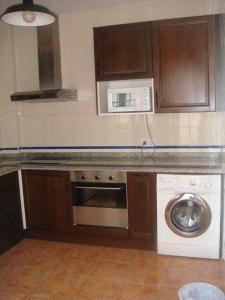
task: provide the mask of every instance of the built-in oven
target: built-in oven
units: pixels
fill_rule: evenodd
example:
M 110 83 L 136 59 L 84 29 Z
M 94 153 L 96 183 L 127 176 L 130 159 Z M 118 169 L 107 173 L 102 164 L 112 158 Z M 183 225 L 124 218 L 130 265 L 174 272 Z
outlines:
M 103 226 L 124 228 L 128 228 L 127 198 L 126 183 L 127 181 L 125 172 L 112 172 L 106 171 L 102 172 L 90 171 L 82 172 L 84 171 L 76 171 L 71 173 L 71 185 L 73 209 L 73 217 L 74 225 L 88 225 Z

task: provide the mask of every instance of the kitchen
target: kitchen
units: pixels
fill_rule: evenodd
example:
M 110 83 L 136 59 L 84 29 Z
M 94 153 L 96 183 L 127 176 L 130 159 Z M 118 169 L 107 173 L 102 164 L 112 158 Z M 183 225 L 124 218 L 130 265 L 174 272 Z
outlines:
M 11 213 L 18 215 L 20 199 L 24 199 L 22 206 L 23 220 L 16 218 L 19 225 L 23 221 L 24 232 L 19 231 L 14 239 L 21 240 L 21 235 L 27 238 L 0 257 L 0 299 L 91 299 L 176 299 L 179 287 L 189 282 L 204 281 L 214 284 L 224 290 L 225 265 L 222 244 L 223 207 L 224 141 L 224 113 L 223 102 L 224 94 L 223 51 L 218 50 L 216 64 L 216 101 L 213 94 L 212 43 L 204 44 L 212 38 L 211 18 L 203 16 L 225 13 L 225 1 L 192 1 L 162 0 L 157 1 L 107 1 L 103 3 L 88 1 L 73 3 L 65 1 L 64 5 L 51 1 L 37 1 L 59 15 L 59 43 L 61 60 L 61 84 L 68 99 L 41 99 L 30 101 L 11 101 L 10 96 L 18 97 L 18 93 L 38 90 L 38 73 L 41 69 L 33 53 L 38 50 L 37 42 L 30 33 L 35 29 L 7 25 L 1 22 L 0 28 L 1 94 L 0 128 L 2 197 L 9 198 L 8 192 L 15 189 L 10 195 L 18 201 Z M 154 99 L 155 113 L 116 113 L 105 111 L 99 96 L 98 82 L 110 82 L 112 91 L 115 79 L 123 83 L 127 80 L 132 82 L 154 77 L 149 96 Z M 184 193 L 198 194 L 206 205 L 203 213 L 210 222 L 205 222 L 202 229 L 198 223 L 199 235 L 191 239 L 175 234 L 164 221 L 164 208 L 172 197 Z M 186 60 L 185 70 L 197 77 L 181 79 L 182 73 L 174 74 L 173 78 L 165 78 L 171 69 L 168 62 L 163 70 L 157 53 L 172 60 L 174 56 L 160 47 L 159 36 L 162 42 L 171 46 L 170 41 L 177 36 L 168 24 L 178 28 L 180 20 L 185 23 L 186 17 L 191 17 L 185 26 L 201 23 L 200 28 L 193 32 L 193 26 L 186 37 L 193 50 L 199 36 L 197 55 L 192 57 L 192 65 L 201 62 L 200 72 L 196 75 Z M 133 33 L 138 32 L 133 40 L 142 48 L 135 53 L 136 63 L 130 63 L 127 51 L 124 59 L 118 56 L 124 49 L 119 42 L 120 53 L 109 53 L 110 41 L 119 36 L 110 31 L 111 25 L 134 24 L 135 30 L 122 26 L 126 33 L 121 35 L 127 42 L 132 41 Z M 105 194 L 97 188 L 110 188 L 109 207 L 99 207 L 94 204 L 88 212 L 84 202 L 94 187 L 95 194 Z M 163 97 L 168 96 L 170 102 L 182 95 L 189 105 L 169 108 Z M 117 69 L 129 65 L 136 69 L 136 74 L 120 74 Z M 0 5 L 1 13 L 16 2 L 6 1 Z M 200 101 L 191 104 L 192 91 L 197 91 Z M 118 191 L 125 183 L 126 197 L 117 197 Z M 40 275 L 45 269 L 48 288 L 41 281 Z M 116 220 L 120 219 L 119 227 L 115 226 L 112 215 L 116 205 Z M 103 220 L 95 218 L 103 215 L 103 210 L 111 216 Z M 164 72 L 162 91 L 160 67 Z M 117 90 L 131 87 L 129 81 L 126 86 L 119 86 Z M 82 211 L 87 219 L 79 219 Z M 153 56 L 152 63 L 148 58 L 151 51 Z M 76 285 L 72 279 L 73 275 L 78 279 Z M 71 272 L 64 272 L 70 264 Z M 16 174 L 19 169 L 19 187 Z M 165 234 L 165 240 L 163 235 L 157 236 L 162 230 Z M 119 204 L 118 199 L 128 199 Z M 186 270 L 191 263 L 192 271 Z M 140 87 L 140 82 L 131 88 Z M 151 49 L 148 41 L 153 41 Z M 182 48 L 186 47 L 184 38 Z M 174 217 L 174 223 L 180 220 Z M 171 242 L 169 249 L 165 246 Z M 182 255 L 188 258 L 177 258 Z M 178 94 L 173 94 L 175 88 Z

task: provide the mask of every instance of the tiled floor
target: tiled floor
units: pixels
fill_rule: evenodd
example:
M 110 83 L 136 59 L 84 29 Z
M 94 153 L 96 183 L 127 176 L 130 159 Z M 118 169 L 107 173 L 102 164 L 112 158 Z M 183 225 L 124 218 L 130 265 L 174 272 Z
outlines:
M 104 300 L 178 300 L 177 291 L 183 284 L 195 281 L 205 281 L 215 284 L 225 290 L 225 261 L 214 261 L 199 259 L 194 259 L 159 256 L 152 252 L 136 250 L 130 250 L 70 244 L 33 240 L 25 240 L 0 257 L 0 300 L 7 300 Z

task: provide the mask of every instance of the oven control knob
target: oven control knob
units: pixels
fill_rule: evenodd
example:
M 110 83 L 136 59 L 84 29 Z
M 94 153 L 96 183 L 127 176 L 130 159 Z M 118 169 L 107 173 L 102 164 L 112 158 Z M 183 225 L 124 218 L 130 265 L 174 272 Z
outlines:
M 81 178 L 83 180 L 87 179 L 86 178 L 86 176 L 82 175 Z
M 100 176 L 95 176 L 95 180 L 100 180 Z
M 109 176 L 109 180 L 112 181 L 113 181 L 114 177 L 113 179 L 113 176 Z

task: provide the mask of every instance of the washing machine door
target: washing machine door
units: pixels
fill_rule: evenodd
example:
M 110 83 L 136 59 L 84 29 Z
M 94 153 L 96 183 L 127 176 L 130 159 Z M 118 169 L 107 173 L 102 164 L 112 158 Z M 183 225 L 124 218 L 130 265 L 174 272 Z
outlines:
M 167 224 L 172 231 L 178 235 L 184 237 L 190 238 L 198 236 L 202 234 L 207 230 L 210 225 L 211 221 L 211 211 L 208 205 L 205 200 L 201 197 L 195 194 L 189 193 L 183 193 L 178 195 L 171 199 L 166 208 L 165 217 Z

